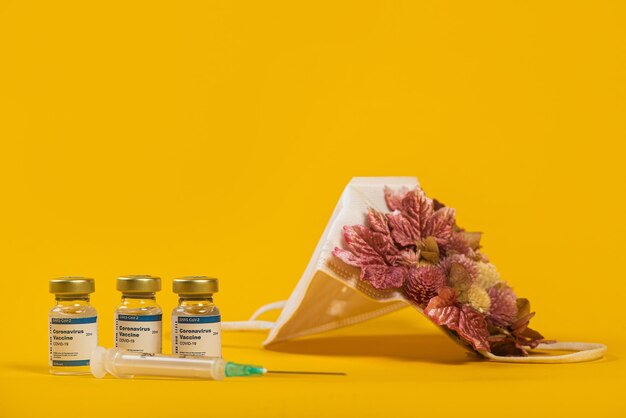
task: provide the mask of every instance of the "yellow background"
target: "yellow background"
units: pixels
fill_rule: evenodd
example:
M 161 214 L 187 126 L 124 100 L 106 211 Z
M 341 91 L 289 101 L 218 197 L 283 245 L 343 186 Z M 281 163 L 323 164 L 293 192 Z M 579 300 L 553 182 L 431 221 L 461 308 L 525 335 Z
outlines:
M 66 415 L 155 417 L 182 416 L 518 416 L 625 416 L 624 292 L 626 91 L 626 7 L 622 1 L 441 2 L 437 1 L 220 2 L 38 2 L 1 0 L 0 5 L 0 234 L 1 270 L 0 417 Z M 611 351 L 602 362 L 567 365 L 511 365 L 473 361 L 416 312 L 406 310 L 371 322 L 281 346 L 278 352 L 259 349 L 265 334 L 224 334 L 224 357 L 278 368 L 346 371 L 347 377 L 282 377 L 214 382 L 96 379 L 47 376 L 47 312 L 54 300 L 47 292 L 47 279 L 62 275 L 87 275 L 98 280 L 93 302 L 100 314 L 100 343 L 112 345 L 112 313 L 120 295 L 113 289 L 116 274 L 162 275 L 166 284 L 158 299 L 167 313 L 175 304 L 170 278 L 188 274 L 216 275 L 222 282 L 217 300 L 225 320 L 246 319 L 260 304 L 287 298 L 301 274 L 345 184 L 354 176 L 417 175 L 428 194 L 456 208 L 461 225 L 485 232 L 484 249 L 519 294 L 529 298 L 538 314 L 531 324 L 552 339 L 605 342 Z

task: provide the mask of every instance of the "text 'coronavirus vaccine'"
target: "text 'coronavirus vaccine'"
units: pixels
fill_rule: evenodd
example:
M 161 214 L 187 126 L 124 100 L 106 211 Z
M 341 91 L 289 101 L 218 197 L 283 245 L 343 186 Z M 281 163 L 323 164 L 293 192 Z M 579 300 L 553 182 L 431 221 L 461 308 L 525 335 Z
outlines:
M 90 374 L 89 361 L 92 351 L 98 344 L 97 313 L 94 307 L 90 303 L 90 294 L 95 291 L 95 283 L 93 279 L 81 277 L 63 277 L 49 281 L 49 291 L 55 295 L 55 304 L 49 312 L 49 365 L 51 374 L 67 375 Z
M 220 312 L 213 302 L 213 294 L 218 291 L 218 279 L 201 276 L 188 276 L 173 280 L 173 291 L 179 295 L 179 303 L 172 313 L 172 353 L 177 354 L 196 356 L 221 357 L 221 319 Z

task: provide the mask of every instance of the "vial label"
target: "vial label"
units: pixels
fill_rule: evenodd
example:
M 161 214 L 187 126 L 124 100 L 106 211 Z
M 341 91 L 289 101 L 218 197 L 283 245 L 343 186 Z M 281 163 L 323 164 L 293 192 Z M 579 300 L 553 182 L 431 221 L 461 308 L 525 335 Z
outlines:
M 151 353 L 161 353 L 162 335 L 162 315 L 138 315 L 116 314 L 115 319 L 115 347 L 122 348 L 132 352 Z
M 179 354 L 195 356 L 200 356 L 221 357 L 221 315 L 209 316 L 193 316 L 181 315 L 172 317 L 172 323 L 173 329 L 172 333 L 174 354 Z
M 97 347 L 97 316 L 92 317 L 78 318 L 49 318 L 49 366 L 88 366 L 92 350 Z

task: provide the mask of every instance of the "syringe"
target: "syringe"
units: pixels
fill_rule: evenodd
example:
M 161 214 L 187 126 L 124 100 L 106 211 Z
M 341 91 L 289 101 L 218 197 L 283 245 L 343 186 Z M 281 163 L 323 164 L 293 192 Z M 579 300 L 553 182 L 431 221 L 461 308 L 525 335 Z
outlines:
M 106 349 L 98 346 L 92 353 L 90 363 L 91 371 L 94 377 L 101 378 L 108 374 L 121 378 L 132 378 L 136 376 L 207 379 L 212 380 L 222 380 L 226 377 L 249 376 L 258 376 L 270 373 L 340 375 L 346 374 L 335 372 L 316 372 L 278 371 L 268 370 L 263 367 L 230 362 L 218 357 L 208 357 L 136 353 L 117 348 Z

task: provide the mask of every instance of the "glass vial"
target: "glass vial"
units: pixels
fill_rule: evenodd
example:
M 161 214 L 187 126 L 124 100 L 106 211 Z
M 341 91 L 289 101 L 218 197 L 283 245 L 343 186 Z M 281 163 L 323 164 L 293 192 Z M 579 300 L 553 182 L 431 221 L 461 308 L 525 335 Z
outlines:
M 81 277 L 63 277 L 49 281 L 49 292 L 55 295 L 56 303 L 49 312 L 49 372 L 58 375 L 71 375 L 90 374 L 89 361 L 92 350 L 98 346 L 97 321 L 97 313 L 95 309 L 90 303 L 90 294 L 95 291 L 95 283 L 93 279 Z
M 122 299 L 115 312 L 115 347 L 125 349 L 132 352 L 149 353 L 162 353 L 162 310 L 156 302 L 156 292 L 161 291 L 161 278 L 148 275 L 130 275 L 117 278 L 116 289 L 122 292 Z
M 174 354 L 197 356 L 221 357 L 221 319 L 220 312 L 213 302 L 213 294 L 218 291 L 218 279 L 204 276 L 188 276 L 173 280 L 173 292 L 179 294 L 179 303 L 172 313 L 172 350 Z

